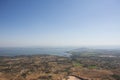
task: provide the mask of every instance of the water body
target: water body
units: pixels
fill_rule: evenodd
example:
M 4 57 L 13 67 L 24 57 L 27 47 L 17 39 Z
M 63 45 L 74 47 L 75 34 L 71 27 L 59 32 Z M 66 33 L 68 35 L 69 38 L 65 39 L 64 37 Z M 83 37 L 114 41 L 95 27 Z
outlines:
M 13 56 L 26 55 L 31 55 L 44 54 L 52 55 L 65 56 L 69 56 L 71 55 L 65 52 L 71 50 L 71 48 L 0 48 L 0 56 Z

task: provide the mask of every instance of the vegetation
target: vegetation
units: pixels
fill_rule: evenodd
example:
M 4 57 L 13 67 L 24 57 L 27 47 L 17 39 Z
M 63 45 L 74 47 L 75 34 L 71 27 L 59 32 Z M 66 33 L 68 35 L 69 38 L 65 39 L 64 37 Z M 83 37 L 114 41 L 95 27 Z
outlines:
M 70 57 L 54 56 L 50 55 L 38 55 L 24 56 L 6 57 L 0 57 L 0 80 L 67 80 L 67 76 L 73 75 L 82 79 L 89 80 L 120 80 L 120 57 L 118 53 L 117 55 L 115 54 L 111 56 L 117 56 L 115 57 L 111 57 L 110 54 L 106 56 L 101 56 L 99 53 L 97 56 L 97 54 L 93 56 L 94 55 L 88 55 L 90 54 L 83 56 L 82 54 L 82 56 L 78 54 L 71 52 L 72 54 L 72 56 Z

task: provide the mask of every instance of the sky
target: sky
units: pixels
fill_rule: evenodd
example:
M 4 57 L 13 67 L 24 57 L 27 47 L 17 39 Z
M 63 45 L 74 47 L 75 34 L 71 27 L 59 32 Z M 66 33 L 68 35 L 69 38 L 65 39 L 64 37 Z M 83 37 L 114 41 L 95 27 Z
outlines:
M 85 46 L 120 46 L 120 0 L 0 0 L 0 47 L 16 47 L 35 46 Z

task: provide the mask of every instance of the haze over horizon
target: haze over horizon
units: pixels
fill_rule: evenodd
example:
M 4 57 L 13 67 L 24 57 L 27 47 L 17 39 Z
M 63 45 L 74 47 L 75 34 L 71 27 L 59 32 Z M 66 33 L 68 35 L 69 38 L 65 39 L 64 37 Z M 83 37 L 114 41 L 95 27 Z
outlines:
M 50 47 L 59 46 L 120 46 L 120 1 L 118 0 L 0 0 L 0 47 L 15 47 L 36 46 L 52 46 Z

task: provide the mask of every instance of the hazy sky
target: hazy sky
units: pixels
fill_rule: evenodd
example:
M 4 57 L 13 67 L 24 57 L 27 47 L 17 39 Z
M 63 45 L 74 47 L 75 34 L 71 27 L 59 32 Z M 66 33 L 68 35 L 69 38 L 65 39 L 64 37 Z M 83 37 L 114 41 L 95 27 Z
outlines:
M 0 47 L 9 47 L 30 46 L 85 46 L 104 45 L 115 45 L 119 46 L 120 44 L 120 0 L 0 0 Z

